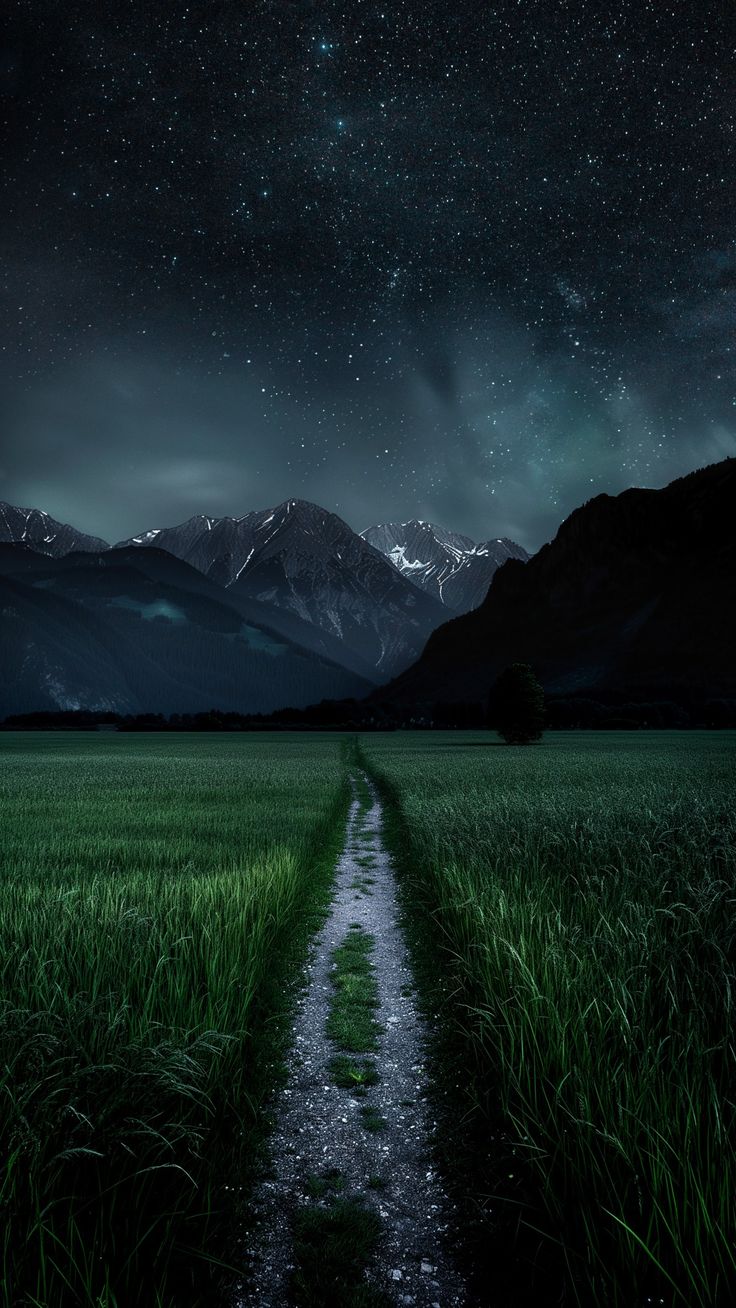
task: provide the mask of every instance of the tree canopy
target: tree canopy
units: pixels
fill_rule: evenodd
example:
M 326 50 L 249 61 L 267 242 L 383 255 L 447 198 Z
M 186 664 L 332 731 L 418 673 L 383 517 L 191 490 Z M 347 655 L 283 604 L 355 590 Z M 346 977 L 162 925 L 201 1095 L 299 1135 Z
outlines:
M 544 692 L 530 665 L 522 663 L 515 663 L 506 668 L 499 676 L 491 692 L 489 704 L 489 725 L 497 730 L 507 744 L 525 744 L 541 739 L 544 727 L 545 709 Z

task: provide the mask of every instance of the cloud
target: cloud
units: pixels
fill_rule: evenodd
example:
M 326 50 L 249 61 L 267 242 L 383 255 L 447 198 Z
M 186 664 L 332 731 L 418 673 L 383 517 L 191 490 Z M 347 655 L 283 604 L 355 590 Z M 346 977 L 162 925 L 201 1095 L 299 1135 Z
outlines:
M 297 495 L 337 511 L 358 529 L 382 520 L 421 516 L 480 540 L 507 535 L 533 550 L 553 535 L 562 518 L 595 493 L 620 491 L 630 484 L 659 485 L 695 467 L 736 452 L 731 408 L 704 407 L 681 359 L 647 351 L 641 341 L 605 353 L 584 343 L 573 353 L 550 345 L 516 316 L 496 310 L 477 314 L 471 328 L 454 326 L 438 311 L 406 324 L 399 345 L 387 346 L 382 323 L 345 337 L 344 349 L 326 348 L 317 330 L 290 350 L 261 338 L 247 367 L 240 350 L 223 366 L 221 340 L 191 365 L 192 341 L 165 329 L 136 349 L 114 342 L 25 386 L 12 385 L 4 433 L 0 498 L 40 508 L 106 539 L 117 540 L 200 513 L 235 516 Z M 395 351 L 389 372 L 383 371 L 388 350 Z M 304 374 L 304 357 L 318 361 Z

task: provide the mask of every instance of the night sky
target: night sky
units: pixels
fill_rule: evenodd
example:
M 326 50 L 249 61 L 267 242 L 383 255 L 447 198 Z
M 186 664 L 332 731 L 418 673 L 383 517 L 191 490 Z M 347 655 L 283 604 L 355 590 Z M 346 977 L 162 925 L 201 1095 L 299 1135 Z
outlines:
M 420 516 L 481 538 L 506 534 L 536 549 L 585 498 L 634 484 L 655 486 L 736 451 L 736 188 L 734 184 L 735 14 L 728 3 L 411 0 L 247 0 L 207 3 L 16 0 L 0 76 L 6 129 L 0 217 L 3 261 L 0 498 L 38 508 L 112 540 L 200 512 L 237 515 L 294 496 L 315 500 L 360 528 L 382 520 Z

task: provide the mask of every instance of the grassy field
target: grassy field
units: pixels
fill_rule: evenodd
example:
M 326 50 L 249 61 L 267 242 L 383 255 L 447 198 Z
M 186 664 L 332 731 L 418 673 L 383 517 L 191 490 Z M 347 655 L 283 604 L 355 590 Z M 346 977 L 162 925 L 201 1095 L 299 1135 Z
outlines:
M 362 754 L 394 806 L 392 838 L 399 857 L 410 919 L 425 921 L 418 938 L 433 951 L 433 971 L 446 979 L 445 1025 L 453 1024 L 463 1052 L 454 1072 L 474 1142 L 473 1205 L 495 1259 L 493 1235 L 510 1229 L 497 1213 L 512 1206 L 522 1225 L 539 1225 L 542 1262 L 546 1242 L 566 1265 L 567 1301 L 624 1308 L 650 1302 L 704 1308 L 735 1302 L 734 1229 L 736 1206 L 734 999 L 736 951 L 736 739 L 732 733 L 551 734 L 533 748 L 502 747 L 489 735 L 418 734 L 362 738 Z M 501 1194 L 481 1193 L 491 1177 Z M 498 1157 L 505 1157 L 508 1174 L 498 1176 Z
M 364 736 L 359 747 L 390 802 L 389 830 L 399 858 L 405 903 L 419 952 L 430 950 L 429 1002 L 438 1001 L 453 1050 L 451 1099 L 472 1144 L 469 1179 L 458 1177 L 457 1191 L 486 1245 L 497 1284 L 513 1211 L 522 1230 L 539 1229 L 540 1265 L 566 1267 L 567 1301 L 626 1308 L 650 1301 L 697 1308 L 733 1303 L 736 1194 L 734 1000 L 736 945 L 736 736 L 725 733 L 558 734 L 530 748 L 505 748 L 483 733 Z M 263 1106 L 283 1052 L 289 987 L 326 900 L 347 808 L 346 761 L 336 736 L 137 736 L 59 733 L 0 735 L 0 1198 L 2 1303 L 43 1307 L 211 1304 L 220 1259 L 237 1258 L 239 1209 L 262 1144 Z
M 234 1249 L 231 1225 L 259 1143 L 259 1110 L 276 1073 L 286 988 L 326 899 L 347 808 L 346 776 L 338 738 L 309 736 L 137 736 L 61 734 L 0 734 L 0 1196 L 2 1301 L 6 1304 L 115 1306 L 211 1302 L 210 1261 Z

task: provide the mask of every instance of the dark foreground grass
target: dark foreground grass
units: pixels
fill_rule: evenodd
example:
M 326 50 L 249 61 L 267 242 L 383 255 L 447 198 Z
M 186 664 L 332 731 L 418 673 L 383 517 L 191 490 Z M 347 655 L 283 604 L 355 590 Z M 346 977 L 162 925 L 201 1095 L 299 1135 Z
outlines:
M 736 1302 L 734 1223 L 736 1200 L 734 1011 L 736 943 L 736 742 L 732 734 L 656 733 L 625 735 L 557 735 L 530 749 L 496 747 L 480 736 L 421 735 L 363 738 L 365 758 L 391 802 L 389 833 L 402 869 L 404 901 L 425 954 L 425 993 L 444 1005 L 445 1072 L 455 1104 L 464 1100 L 465 1163 L 471 1183 L 464 1210 L 476 1228 L 476 1256 L 485 1241 L 498 1270 L 515 1225 L 525 1237 L 516 1243 L 546 1270 L 535 1286 L 535 1301 L 627 1306 L 649 1302 L 705 1308 Z M 521 1259 L 505 1302 L 517 1303 L 531 1282 L 532 1268 Z M 561 1262 L 562 1284 L 545 1274 Z
M 213 1304 L 234 1248 L 233 1229 L 263 1142 L 263 1103 L 274 1083 L 287 1034 L 288 984 L 329 896 L 335 858 L 342 842 L 348 792 L 335 738 L 245 737 L 127 737 L 60 735 L 0 736 L 0 966 L 3 998 L 0 1007 L 0 1303 L 43 1307 Z

